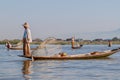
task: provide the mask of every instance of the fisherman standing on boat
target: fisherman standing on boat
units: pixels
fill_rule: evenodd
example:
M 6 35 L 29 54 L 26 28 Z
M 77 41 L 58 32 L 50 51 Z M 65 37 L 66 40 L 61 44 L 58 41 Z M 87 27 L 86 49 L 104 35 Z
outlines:
M 75 42 L 75 37 L 72 37 L 72 42 L 71 40 L 72 47 L 73 49 Z
M 111 47 L 112 45 L 112 43 L 110 39 L 108 42 L 108 47 Z
M 23 55 L 27 57 L 31 56 L 30 48 L 30 44 L 32 41 L 31 32 L 29 28 L 29 25 L 26 21 L 23 25 L 23 26 L 25 30 L 24 29 L 23 42 Z

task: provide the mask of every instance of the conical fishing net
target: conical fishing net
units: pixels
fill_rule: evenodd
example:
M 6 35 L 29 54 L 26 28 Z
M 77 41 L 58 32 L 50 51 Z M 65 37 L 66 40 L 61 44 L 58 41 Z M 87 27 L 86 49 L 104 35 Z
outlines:
M 23 47 L 23 42 L 21 41 L 15 45 L 12 46 L 16 47 L 21 48 Z
M 15 45 L 17 46 L 22 46 L 23 42 L 21 40 L 20 42 Z
M 35 56 L 50 56 L 60 53 L 62 50 L 61 45 L 55 44 L 57 41 L 58 40 L 52 37 L 50 37 L 46 39 L 37 47 L 37 49 L 32 51 L 32 55 Z

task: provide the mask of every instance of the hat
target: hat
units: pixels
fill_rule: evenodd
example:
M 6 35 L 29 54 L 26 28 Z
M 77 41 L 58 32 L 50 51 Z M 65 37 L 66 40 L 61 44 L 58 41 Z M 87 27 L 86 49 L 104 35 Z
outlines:
M 26 21 L 23 25 L 25 27 L 29 27 L 29 25 Z

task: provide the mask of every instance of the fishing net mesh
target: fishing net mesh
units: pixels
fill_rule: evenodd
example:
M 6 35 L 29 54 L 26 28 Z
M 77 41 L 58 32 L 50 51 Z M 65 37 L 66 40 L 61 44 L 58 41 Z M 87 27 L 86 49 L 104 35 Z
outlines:
M 35 56 L 49 56 L 60 53 L 61 51 L 62 53 L 62 50 L 61 45 L 55 44 L 53 44 L 57 42 L 57 39 L 53 38 L 54 37 L 50 37 L 46 39 L 37 47 L 37 49 L 32 51 L 32 55 Z

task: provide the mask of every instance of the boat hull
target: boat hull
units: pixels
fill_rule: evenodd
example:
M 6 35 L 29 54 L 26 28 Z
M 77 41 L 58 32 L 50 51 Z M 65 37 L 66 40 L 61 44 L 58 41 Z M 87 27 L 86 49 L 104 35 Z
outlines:
M 19 55 L 20 57 L 31 58 L 33 60 L 77 60 L 90 59 L 97 59 L 106 58 L 113 54 L 114 54 L 120 51 L 120 48 L 115 48 L 117 49 L 108 50 L 101 52 L 94 52 L 82 54 L 68 55 L 63 55 L 65 56 L 61 55 L 63 56 L 59 55 L 47 56 L 33 56 L 35 55 L 29 56 Z
M 83 54 L 70 55 L 62 56 L 33 56 L 31 57 L 35 60 L 74 60 L 87 59 L 93 59 L 104 58 L 109 56 L 120 51 L 120 49 L 112 49 L 114 50 L 110 50 L 102 52 L 95 52 Z
M 72 47 L 72 49 L 79 49 L 84 45 L 81 45 L 77 47 Z
M 7 49 L 14 50 L 23 50 L 23 48 L 12 47 L 10 48 Z M 31 48 L 31 50 L 36 50 L 38 48 Z
M 83 57 L 79 56 L 75 56 L 75 57 L 70 56 L 58 57 L 37 57 L 33 56 L 34 60 L 71 60 L 75 59 L 73 60 L 78 59 L 91 59 L 104 58 L 109 56 L 109 54 L 107 55 L 100 55 L 96 56 L 98 55 L 94 56 L 81 56 Z

